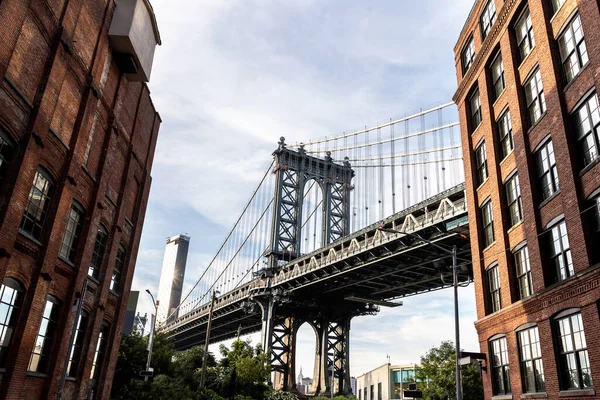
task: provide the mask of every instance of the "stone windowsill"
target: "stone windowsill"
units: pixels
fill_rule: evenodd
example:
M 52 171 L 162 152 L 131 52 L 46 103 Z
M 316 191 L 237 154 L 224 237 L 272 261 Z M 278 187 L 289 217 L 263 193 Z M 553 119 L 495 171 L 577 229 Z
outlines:
M 513 399 L 513 395 L 512 394 L 509 394 L 505 395 L 496 395 L 492 397 L 492 400 L 511 400 Z
M 559 397 L 572 397 L 589 396 L 593 396 L 596 394 L 594 389 L 583 389 L 579 390 L 568 390 L 560 391 L 559 393 Z
M 547 398 L 548 396 L 546 392 L 537 392 L 535 393 L 525 393 L 520 396 L 521 399 L 532 399 L 543 398 Z

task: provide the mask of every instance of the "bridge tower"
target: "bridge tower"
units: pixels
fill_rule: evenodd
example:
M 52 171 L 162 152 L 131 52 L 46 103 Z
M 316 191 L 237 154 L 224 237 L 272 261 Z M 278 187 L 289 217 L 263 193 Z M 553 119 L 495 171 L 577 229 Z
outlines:
M 302 146 L 296 151 L 289 149 L 285 143 L 285 138 L 281 136 L 278 149 L 273 153 L 275 160 L 274 172 L 276 184 L 275 188 L 273 220 L 269 254 L 269 267 L 273 273 L 281 263 L 286 263 L 300 256 L 301 232 L 303 217 L 302 213 L 304 200 L 304 192 L 306 184 L 312 180 L 316 181 L 322 191 L 323 196 L 321 244 L 325 245 L 349 234 L 350 220 L 350 192 L 353 188 L 352 183 L 354 173 L 347 158 L 340 164 L 334 162 L 331 156 L 331 152 L 326 152 L 326 157 L 322 159 L 309 155 Z
M 285 143 L 285 138 L 281 136 L 278 148 L 273 154 L 275 161 L 274 173 L 275 179 L 274 209 L 267 268 L 260 272 L 260 277 L 267 281 L 267 289 L 262 296 L 256 296 L 253 300 L 260 305 L 263 322 L 262 344 L 271 358 L 271 367 L 275 374 L 273 385 L 276 389 L 295 390 L 295 342 L 297 330 L 303 322 L 309 322 L 314 329 L 317 337 L 313 390 L 320 394 L 339 393 L 348 393 L 350 385 L 348 350 L 350 318 L 345 310 L 329 310 L 325 313 L 308 309 L 290 311 L 285 308 L 287 294 L 269 290 L 271 277 L 285 264 L 301 256 L 304 191 L 307 184 L 314 180 L 321 189 L 323 198 L 321 242 L 325 246 L 350 233 L 350 195 L 354 173 L 347 158 L 341 163 L 334 162 L 329 151 L 323 159 L 308 154 L 302 145 L 298 151 L 289 149 Z

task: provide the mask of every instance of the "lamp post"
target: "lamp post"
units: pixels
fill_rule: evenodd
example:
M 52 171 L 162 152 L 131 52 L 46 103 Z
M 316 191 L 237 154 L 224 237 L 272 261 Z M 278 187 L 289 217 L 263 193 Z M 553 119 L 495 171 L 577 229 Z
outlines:
M 153 296 L 149 289 L 146 289 L 146 292 L 151 296 L 153 304 L 155 309 L 155 313 L 152 319 L 150 332 L 149 336 L 148 351 L 149 349 L 148 356 L 146 366 L 146 372 L 150 371 L 150 368 L 152 356 L 153 343 L 157 314 L 157 310 L 159 305 L 159 301 L 155 301 Z M 148 381 L 149 377 L 147 374 L 143 380 Z
M 459 320 L 458 297 L 458 283 L 457 260 L 457 250 L 456 245 L 453 245 L 451 250 L 426 239 L 416 234 L 400 231 L 393 229 L 387 229 L 383 227 L 378 229 L 385 232 L 397 233 L 413 237 L 430 245 L 447 254 L 451 255 L 452 259 L 453 282 L 454 298 L 455 337 L 455 373 L 456 377 L 455 381 L 456 387 L 456 400 L 463 400 L 462 383 L 461 379 L 460 358 L 460 339 Z
M 200 388 L 204 388 L 205 383 L 206 369 L 208 350 L 209 343 L 210 339 L 210 334 L 212 322 L 213 313 L 214 305 L 218 291 L 213 290 L 209 311 L 205 341 L 203 352 L 202 368 L 201 373 Z

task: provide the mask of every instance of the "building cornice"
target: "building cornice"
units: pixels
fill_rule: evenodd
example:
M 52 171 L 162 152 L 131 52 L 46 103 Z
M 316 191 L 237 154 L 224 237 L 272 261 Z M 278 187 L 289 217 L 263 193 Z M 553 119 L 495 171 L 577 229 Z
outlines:
M 483 42 L 479 51 L 476 55 L 475 60 L 461 81 L 459 86 L 453 97 L 453 101 L 458 105 L 460 100 L 465 96 L 474 81 L 474 75 L 480 73 L 481 64 L 488 59 L 490 53 L 496 43 L 498 38 L 503 30 L 508 18 L 512 13 L 516 5 L 520 3 L 523 0 L 510 0 L 505 2 L 500 12 L 492 30 Z M 463 31 L 460 36 L 464 35 Z

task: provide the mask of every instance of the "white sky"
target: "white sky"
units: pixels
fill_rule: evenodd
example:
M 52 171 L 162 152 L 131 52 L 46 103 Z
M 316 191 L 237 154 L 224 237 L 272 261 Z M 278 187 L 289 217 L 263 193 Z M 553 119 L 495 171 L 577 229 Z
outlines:
M 453 47 L 474 0 L 381 0 L 368 2 L 353 0 L 152 0 L 164 45 L 157 48 L 150 85 L 153 100 L 163 119 L 152 173 L 153 182 L 132 289 L 142 291 L 137 311 L 151 313 L 150 298 L 142 292 L 147 288 L 156 294 L 166 237 L 186 232 L 191 238 L 186 278 L 193 281 L 215 252 L 267 167 L 280 135 L 294 143 L 337 134 L 451 100 L 456 87 Z M 454 339 L 452 291 L 444 291 L 406 299 L 404 307 L 384 310 L 377 316 L 355 318 L 351 332 L 351 374 L 356 376 L 386 362 L 389 354 L 393 363 L 418 362 L 419 357 L 441 341 Z M 478 352 L 479 347 L 473 323 L 476 319 L 473 286 L 460 290 L 462 348 Z M 312 376 L 314 345 L 314 335 L 308 326 L 303 326 L 298 342 L 298 371 L 301 364 L 305 376 Z

